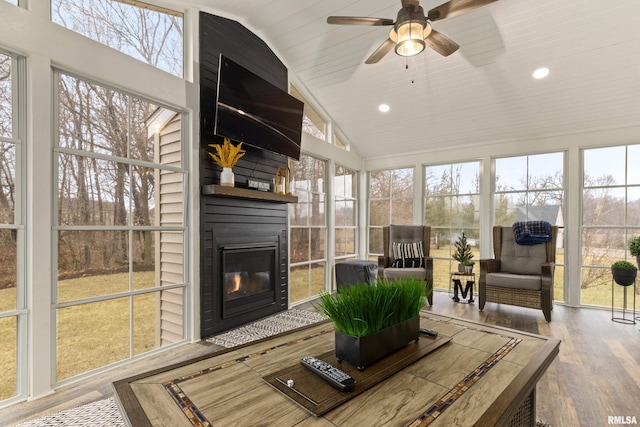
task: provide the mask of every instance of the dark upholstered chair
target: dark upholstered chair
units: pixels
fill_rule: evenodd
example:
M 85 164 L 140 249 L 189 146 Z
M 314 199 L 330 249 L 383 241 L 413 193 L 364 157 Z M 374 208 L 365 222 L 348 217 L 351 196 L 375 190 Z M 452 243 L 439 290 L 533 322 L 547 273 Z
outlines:
M 479 309 L 483 310 L 486 302 L 506 304 L 542 310 L 547 321 L 551 322 L 551 311 L 553 307 L 553 291 L 557 234 L 558 236 L 558 226 L 551 227 L 551 241 L 531 246 L 516 244 L 512 227 L 494 226 L 493 231 L 494 259 L 480 259 L 479 298 Z
M 391 279 L 405 277 L 411 277 L 420 279 L 425 281 L 425 289 L 429 292 L 428 301 L 431 306 L 433 303 L 433 259 L 429 256 L 430 246 L 430 227 L 418 225 L 392 225 L 383 227 L 383 251 L 384 255 L 379 257 L 378 264 L 378 277 L 385 279 Z M 398 267 L 393 266 L 396 259 L 393 255 L 393 242 L 400 244 L 409 244 L 421 242 L 424 258 L 423 267 L 408 266 Z

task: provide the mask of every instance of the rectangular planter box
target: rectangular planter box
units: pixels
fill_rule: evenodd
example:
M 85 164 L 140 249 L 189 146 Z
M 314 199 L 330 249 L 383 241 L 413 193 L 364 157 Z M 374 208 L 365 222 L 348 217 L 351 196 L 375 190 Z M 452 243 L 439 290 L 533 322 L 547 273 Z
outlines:
M 363 337 L 356 337 L 345 334 L 337 330 L 335 332 L 335 347 L 336 359 L 339 361 L 344 361 L 361 370 L 389 354 L 403 347 L 411 341 L 416 341 L 419 337 L 419 316 L 415 316 L 402 322 Z

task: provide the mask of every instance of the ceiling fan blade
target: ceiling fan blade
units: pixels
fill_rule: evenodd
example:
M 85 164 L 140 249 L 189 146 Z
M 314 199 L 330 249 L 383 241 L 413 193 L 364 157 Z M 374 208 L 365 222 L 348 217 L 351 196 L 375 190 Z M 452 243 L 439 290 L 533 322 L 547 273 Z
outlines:
M 371 64 L 379 62 L 396 44 L 389 38 L 379 46 L 369 57 L 365 62 L 365 64 Z
M 443 56 L 448 56 L 456 51 L 460 46 L 448 37 L 432 29 L 428 37 L 425 38 L 425 44 Z
M 498 0 L 451 0 L 428 11 L 427 18 L 431 21 L 435 21 L 460 15 L 476 8 L 481 7 L 494 2 Z
M 394 25 L 394 21 L 391 19 L 382 18 L 366 17 L 337 16 L 331 16 L 327 18 L 327 24 L 346 25 L 356 25 L 379 26 L 385 26 Z

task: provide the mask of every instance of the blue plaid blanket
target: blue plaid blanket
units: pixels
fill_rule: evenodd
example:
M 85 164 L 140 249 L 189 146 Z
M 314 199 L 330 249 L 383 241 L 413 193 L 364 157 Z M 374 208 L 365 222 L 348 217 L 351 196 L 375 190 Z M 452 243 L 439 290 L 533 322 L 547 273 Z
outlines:
M 516 243 L 522 245 L 534 245 L 544 243 L 551 240 L 551 224 L 547 221 L 516 221 L 512 227 Z

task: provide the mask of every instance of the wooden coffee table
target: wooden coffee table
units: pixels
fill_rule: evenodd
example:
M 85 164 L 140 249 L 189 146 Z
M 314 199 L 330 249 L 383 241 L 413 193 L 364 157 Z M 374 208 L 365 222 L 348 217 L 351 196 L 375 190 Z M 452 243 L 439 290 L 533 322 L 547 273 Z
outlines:
M 306 355 L 318 356 L 334 350 L 333 324 L 327 322 L 272 337 L 115 382 L 116 397 L 126 422 L 134 426 L 248 426 L 252 425 L 351 426 L 391 425 L 416 426 L 459 426 L 520 425 L 534 426 L 535 420 L 535 386 L 559 351 L 560 340 L 423 312 L 421 316 L 421 327 L 438 330 L 440 336 L 452 337 L 451 341 L 320 416 L 316 417 L 284 393 L 273 387 L 267 380 L 296 363 Z M 340 368 L 348 372 L 352 368 L 343 363 Z

